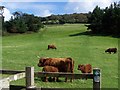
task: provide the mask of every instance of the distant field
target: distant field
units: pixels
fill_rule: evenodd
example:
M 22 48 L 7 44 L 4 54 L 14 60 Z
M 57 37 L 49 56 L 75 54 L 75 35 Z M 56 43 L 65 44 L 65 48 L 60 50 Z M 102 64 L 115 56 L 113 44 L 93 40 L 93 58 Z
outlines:
M 77 70 L 78 63 L 79 64 L 85 64 L 90 63 L 93 67 L 94 68 L 96 67 L 101 69 L 102 77 L 102 82 L 101 84 L 102 88 L 118 88 L 118 53 L 116 54 L 108 54 L 104 52 L 106 48 L 113 47 L 117 47 L 118 49 L 118 40 L 119 39 L 108 36 L 97 36 L 91 35 L 93 36 L 88 35 L 85 33 L 87 30 L 84 24 L 64 24 L 66 25 L 52 26 L 48 26 L 44 29 L 42 29 L 39 33 L 27 34 L 23 34 L 11 36 L 6 36 L 2 38 L 3 45 L 2 48 L 2 57 L 3 55 L 2 65 L 3 69 L 5 69 L 24 70 L 26 66 L 33 66 L 35 67 L 35 71 L 41 71 L 42 68 L 38 67 L 37 65 L 38 61 L 38 57 L 71 57 L 74 59 L 75 63 L 74 72 L 77 73 L 81 73 L 81 72 Z M 74 80 L 72 83 L 68 82 L 67 83 L 63 82 L 46 82 L 48 83 L 43 82 L 37 78 L 35 78 L 35 85 L 41 87 L 54 87 L 73 88 L 92 88 L 92 80 Z M 22 85 L 26 85 L 24 79 L 20 79 L 22 80 L 15 81 L 10 84 Z M 57 50 L 47 50 L 47 45 L 49 44 L 54 44 L 57 46 Z

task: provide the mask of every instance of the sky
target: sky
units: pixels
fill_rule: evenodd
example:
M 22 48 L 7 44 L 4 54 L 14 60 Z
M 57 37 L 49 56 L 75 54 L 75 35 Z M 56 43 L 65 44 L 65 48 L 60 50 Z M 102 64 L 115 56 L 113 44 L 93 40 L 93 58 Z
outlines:
M 81 13 L 88 13 L 89 11 L 93 12 L 92 11 L 97 5 L 101 8 L 104 8 L 110 6 L 111 3 L 120 1 L 120 0 L 0 0 L 0 6 L 5 6 L 4 10 L 4 14 L 3 14 L 5 18 L 5 21 L 11 20 L 10 19 L 12 15 L 15 11 L 20 11 L 24 13 L 33 14 L 36 16 L 44 17 L 49 16 L 53 14 L 56 15 L 60 14 L 64 14 Z

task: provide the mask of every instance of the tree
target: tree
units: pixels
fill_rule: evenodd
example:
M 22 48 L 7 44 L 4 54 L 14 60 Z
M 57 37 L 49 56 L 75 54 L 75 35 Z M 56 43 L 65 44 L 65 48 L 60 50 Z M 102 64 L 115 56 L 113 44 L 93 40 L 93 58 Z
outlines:
M 103 28 L 104 28 L 106 33 L 111 34 L 118 34 L 119 32 L 120 25 L 119 27 L 120 21 L 120 8 L 118 3 L 118 6 L 115 2 L 114 4 L 111 4 L 110 7 L 105 9 L 104 11 L 105 11 L 102 22 L 103 26 Z
M 88 21 L 88 17 L 87 19 L 88 14 L 86 13 L 72 13 L 74 14 L 70 14 L 58 15 L 53 15 L 46 17 L 42 17 L 41 19 L 42 23 L 47 24 L 59 24 L 72 23 L 87 23 Z
M 41 22 L 41 18 L 33 15 L 27 14 L 24 13 L 24 14 L 20 12 L 14 12 L 13 15 L 14 13 L 14 18 L 11 18 L 11 20 L 4 23 L 5 30 L 10 33 L 24 33 L 28 31 L 36 32 L 40 31 L 38 30 L 43 27 L 43 24 Z
M 102 26 L 102 18 L 104 13 L 103 10 L 100 9 L 100 7 L 96 6 L 92 13 L 91 14 L 90 18 L 89 16 L 89 21 L 91 24 L 91 26 L 90 24 L 88 28 L 92 29 L 93 33 L 99 32 L 97 33 L 99 33 L 102 28 L 101 24 Z
M 23 14 L 23 18 L 25 22 L 26 24 L 27 22 L 28 31 L 38 32 L 40 28 L 44 27 L 43 26 L 43 24 L 41 22 L 41 18 L 36 16 L 27 14 Z
M 115 3 L 113 4 L 112 4 L 108 7 L 107 7 L 104 9 L 103 10 L 98 7 L 99 6 L 95 7 L 95 8 L 89 17 L 89 20 L 88 20 L 90 23 L 91 24 L 87 26 L 89 30 L 90 28 L 92 32 L 95 33 L 99 34 L 100 33 L 110 35 L 117 35 L 119 34 L 120 36 L 120 24 L 119 26 L 120 22 L 120 5 L 119 3 Z
M 20 18 L 18 17 L 22 16 L 22 12 L 17 11 L 13 13 L 14 18 Z

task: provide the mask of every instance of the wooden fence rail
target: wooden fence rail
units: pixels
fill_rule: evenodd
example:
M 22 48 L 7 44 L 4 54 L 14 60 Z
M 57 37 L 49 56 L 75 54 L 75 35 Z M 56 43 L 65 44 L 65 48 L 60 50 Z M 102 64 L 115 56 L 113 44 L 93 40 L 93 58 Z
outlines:
M 34 75 L 35 73 L 35 77 L 46 77 L 44 76 L 53 77 L 64 77 L 76 79 L 93 79 L 93 74 L 88 74 L 90 73 L 86 74 L 77 74 L 71 73 L 67 73 L 57 72 L 59 73 L 53 72 L 35 72 Z
M 0 74 L 13 74 L 22 73 L 26 71 L 24 70 L 20 70 L 22 71 L 18 70 L 7 70 L 3 69 L 5 70 L 0 70 Z

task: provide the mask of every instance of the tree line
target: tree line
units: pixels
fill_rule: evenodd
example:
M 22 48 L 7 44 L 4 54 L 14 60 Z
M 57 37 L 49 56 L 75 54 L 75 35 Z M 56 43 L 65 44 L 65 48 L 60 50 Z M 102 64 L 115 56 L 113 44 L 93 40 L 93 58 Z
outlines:
M 42 17 L 41 20 L 44 24 L 59 24 L 72 23 L 70 24 L 75 23 L 87 23 L 88 22 L 88 18 L 86 17 L 88 17 L 88 13 L 72 13 L 74 14 L 69 14 L 57 15 L 53 15 L 46 17 Z
M 74 13 L 72 14 L 56 15 L 52 15 L 47 17 L 41 17 L 35 16 L 32 14 L 28 14 L 16 11 L 16 12 L 13 13 L 13 15 L 10 20 L 3 23 L 3 32 L 14 33 L 24 33 L 29 31 L 36 32 L 37 32 L 41 29 L 39 28 L 43 28 L 45 26 L 43 25 L 52 24 L 58 24 L 73 23 L 87 23 L 88 20 L 87 17 L 88 14 L 79 13 L 81 14 Z
M 94 12 L 89 12 L 88 22 L 91 24 L 89 25 L 87 25 L 89 31 L 90 30 L 92 31 L 90 32 L 97 34 L 112 35 L 116 35 L 116 36 L 120 35 L 120 1 L 119 3 L 115 3 L 110 5 L 111 6 L 104 8 L 106 9 L 101 9 L 100 7 L 96 6 L 93 11 Z

